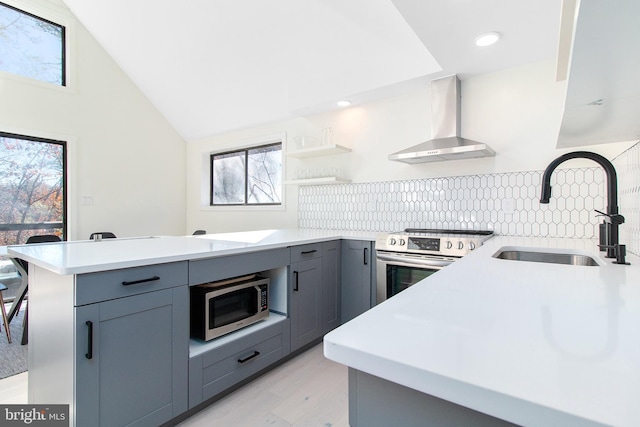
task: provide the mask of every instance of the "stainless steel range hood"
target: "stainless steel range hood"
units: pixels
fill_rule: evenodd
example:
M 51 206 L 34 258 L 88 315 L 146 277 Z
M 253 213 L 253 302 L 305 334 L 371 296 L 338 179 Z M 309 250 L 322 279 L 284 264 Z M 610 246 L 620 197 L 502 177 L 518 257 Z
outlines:
M 432 139 L 388 156 L 389 160 L 404 162 L 411 164 L 472 158 L 495 156 L 495 152 L 486 144 L 460 137 L 460 80 L 454 75 L 431 81 Z

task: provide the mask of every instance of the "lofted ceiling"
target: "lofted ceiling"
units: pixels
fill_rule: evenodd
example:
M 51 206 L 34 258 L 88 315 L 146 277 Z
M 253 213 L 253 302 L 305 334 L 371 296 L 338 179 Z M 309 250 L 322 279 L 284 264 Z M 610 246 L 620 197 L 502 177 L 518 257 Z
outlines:
M 67 6 L 186 141 L 192 141 L 234 130 L 274 121 L 337 109 L 336 101 L 347 98 L 356 104 L 400 94 L 425 85 L 430 79 L 456 73 L 461 79 L 556 57 L 560 22 L 560 1 L 554 0 L 158 0 L 63 0 Z M 503 38 L 495 45 L 479 49 L 474 44 L 475 36 L 488 31 L 499 31 Z

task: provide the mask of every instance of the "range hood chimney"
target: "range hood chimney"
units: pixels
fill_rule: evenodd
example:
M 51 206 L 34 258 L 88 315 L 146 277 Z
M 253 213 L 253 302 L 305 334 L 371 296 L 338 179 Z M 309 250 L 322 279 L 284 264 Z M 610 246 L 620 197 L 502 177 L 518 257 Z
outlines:
M 495 156 L 495 152 L 486 144 L 460 137 L 460 80 L 454 75 L 431 81 L 431 111 L 432 139 L 409 148 L 389 155 L 387 159 L 411 164 L 482 157 Z

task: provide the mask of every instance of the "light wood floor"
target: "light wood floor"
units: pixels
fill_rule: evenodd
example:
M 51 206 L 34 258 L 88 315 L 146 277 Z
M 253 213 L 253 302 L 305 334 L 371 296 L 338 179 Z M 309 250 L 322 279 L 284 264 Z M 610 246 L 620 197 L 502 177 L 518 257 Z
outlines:
M 269 426 L 276 427 L 348 427 L 348 397 L 347 368 L 324 358 L 322 344 L 320 344 L 267 373 L 184 421 L 178 426 L 185 427 L 225 426 L 246 427 Z M 27 372 L 0 380 L 0 403 L 27 403 Z
M 3 404 L 24 404 L 28 403 L 28 390 L 27 385 L 28 377 L 28 373 L 25 372 L 20 374 L 14 375 L 0 380 L 0 402 Z

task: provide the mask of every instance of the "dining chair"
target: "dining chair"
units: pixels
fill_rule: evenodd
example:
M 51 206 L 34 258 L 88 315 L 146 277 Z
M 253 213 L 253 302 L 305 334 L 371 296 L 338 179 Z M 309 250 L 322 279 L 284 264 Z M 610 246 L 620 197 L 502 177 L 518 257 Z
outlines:
M 28 291 L 28 262 L 18 258 L 11 258 L 11 259 L 22 279 L 22 282 L 10 309 L 7 318 L 9 323 L 19 311 Z M 58 235 L 36 235 L 28 238 L 26 244 L 58 242 L 62 241 Z M 23 322 L 23 331 L 21 344 L 27 344 L 28 340 L 28 305 L 26 307 Z
M 4 300 L 2 292 L 8 289 L 6 285 L 5 284 L 0 282 L 0 307 L 2 314 L 2 318 L 5 329 L 5 331 L 9 345 L 12 341 L 11 338 L 11 334 L 9 324 L 5 307 Z
M 117 238 L 117 237 L 114 233 L 110 232 L 95 232 L 90 235 L 89 241 L 90 240 L 97 240 L 113 238 Z

